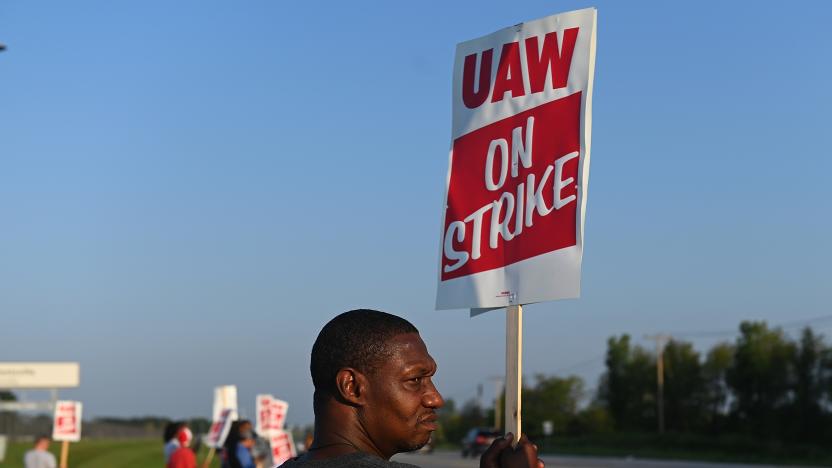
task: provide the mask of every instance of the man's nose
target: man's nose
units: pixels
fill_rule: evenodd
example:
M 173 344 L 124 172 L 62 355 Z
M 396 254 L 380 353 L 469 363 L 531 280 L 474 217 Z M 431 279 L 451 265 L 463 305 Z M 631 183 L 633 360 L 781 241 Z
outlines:
M 423 396 L 423 406 L 436 409 L 443 407 L 444 405 L 444 399 L 431 381 L 431 387 L 429 391 Z

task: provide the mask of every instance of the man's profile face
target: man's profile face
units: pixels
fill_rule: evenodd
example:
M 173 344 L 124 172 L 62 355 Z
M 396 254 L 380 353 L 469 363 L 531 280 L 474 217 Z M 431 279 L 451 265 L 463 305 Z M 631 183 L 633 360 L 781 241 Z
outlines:
M 443 405 L 444 401 L 432 382 L 432 377 L 436 371 L 436 363 L 428 353 L 425 344 L 417 333 L 399 334 L 386 343 L 391 356 L 379 364 L 376 370 L 368 375 L 369 385 L 367 396 L 367 403 L 362 414 L 362 418 L 371 438 L 380 450 L 390 455 L 397 453 L 415 450 L 423 446 L 429 441 L 431 433 L 437 428 L 437 416 L 435 410 Z

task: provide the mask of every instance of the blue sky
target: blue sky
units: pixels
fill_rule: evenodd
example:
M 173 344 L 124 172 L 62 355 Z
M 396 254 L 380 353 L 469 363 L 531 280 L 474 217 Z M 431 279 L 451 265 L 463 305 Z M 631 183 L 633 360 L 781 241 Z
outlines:
M 13 0 L 0 3 L 0 88 L 0 360 L 79 360 L 83 386 L 60 395 L 83 400 L 87 416 L 152 414 L 179 417 L 210 415 L 213 385 L 238 384 L 244 413 L 252 414 L 255 393 L 268 392 L 290 401 L 289 423 L 312 422 L 308 353 L 320 327 L 338 312 L 368 306 L 404 315 L 418 326 L 439 365 L 438 386 L 445 396 L 461 401 L 474 397 L 478 384 L 503 372 L 504 320 L 498 312 L 471 320 L 465 311 L 434 312 L 440 216 L 449 142 L 451 76 L 455 44 L 522 21 L 589 6 L 598 7 L 598 46 L 593 117 L 593 151 L 587 214 L 582 299 L 530 305 L 525 316 L 525 374 L 570 370 L 595 387 L 607 336 L 630 332 L 640 343 L 646 333 L 733 329 L 745 318 L 780 323 L 830 314 L 832 247 L 830 143 L 832 8 L 828 3 L 656 2 L 469 2 L 326 4 L 287 2 L 28 2 Z M 715 341 L 697 338 L 701 350 Z

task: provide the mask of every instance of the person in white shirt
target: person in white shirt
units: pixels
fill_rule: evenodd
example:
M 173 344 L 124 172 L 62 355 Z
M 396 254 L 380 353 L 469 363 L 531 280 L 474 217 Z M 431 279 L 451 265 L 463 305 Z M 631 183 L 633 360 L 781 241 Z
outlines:
M 35 441 L 34 448 L 26 452 L 24 456 L 24 468 L 56 468 L 57 465 L 55 456 L 51 453 L 48 450 L 50 443 L 50 438 L 46 436 L 38 436 Z

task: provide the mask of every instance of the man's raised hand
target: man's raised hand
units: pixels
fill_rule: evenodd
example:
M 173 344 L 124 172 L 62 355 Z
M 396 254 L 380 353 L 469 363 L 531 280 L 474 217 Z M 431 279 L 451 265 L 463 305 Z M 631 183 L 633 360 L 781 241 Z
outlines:
M 537 446 L 531 443 L 524 434 L 515 448 L 511 446 L 514 437 L 512 433 L 508 433 L 506 436 L 496 439 L 491 445 L 483 454 L 480 461 L 480 468 L 544 468 L 544 462 L 538 458 L 538 451 Z

